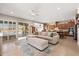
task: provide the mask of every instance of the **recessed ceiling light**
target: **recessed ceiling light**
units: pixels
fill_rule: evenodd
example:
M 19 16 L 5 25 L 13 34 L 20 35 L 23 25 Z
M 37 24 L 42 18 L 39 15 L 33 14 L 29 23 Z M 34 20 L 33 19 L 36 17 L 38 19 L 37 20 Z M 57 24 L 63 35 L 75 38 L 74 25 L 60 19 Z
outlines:
M 12 12 L 11 10 L 10 14 L 14 14 L 13 10 Z
M 57 8 L 57 10 L 60 10 L 62 8 Z
M 33 16 L 36 14 L 32 13 Z

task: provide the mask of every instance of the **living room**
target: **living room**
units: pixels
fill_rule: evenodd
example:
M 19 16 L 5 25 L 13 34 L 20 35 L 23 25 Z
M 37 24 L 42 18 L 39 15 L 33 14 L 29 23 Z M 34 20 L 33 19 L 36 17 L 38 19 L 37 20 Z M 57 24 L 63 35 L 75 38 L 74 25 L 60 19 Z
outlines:
M 78 56 L 79 54 L 79 36 L 78 38 L 79 34 L 78 28 L 79 18 L 79 10 L 78 6 L 79 4 L 77 3 L 0 3 L 0 40 L 1 38 L 0 43 L 0 55 L 3 56 Z

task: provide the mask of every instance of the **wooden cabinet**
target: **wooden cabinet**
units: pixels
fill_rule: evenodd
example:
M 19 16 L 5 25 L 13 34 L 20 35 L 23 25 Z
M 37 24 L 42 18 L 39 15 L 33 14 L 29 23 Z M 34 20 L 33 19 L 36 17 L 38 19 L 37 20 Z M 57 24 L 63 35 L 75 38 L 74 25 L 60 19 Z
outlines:
M 67 30 L 65 31 L 64 31 L 64 35 L 68 35 L 68 29 L 74 27 L 75 25 L 75 21 L 74 20 L 70 20 L 70 21 L 63 23 L 59 23 L 51 25 L 53 24 L 49 24 L 48 27 L 48 31 L 53 30 L 57 27 L 60 29 L 58 30 Z
M 55 30 L 53 29 L 57 26 L 54 24 L 52 25 L 48 25 L 48 31 Z
M 68 29 L 72 27 L 74 27 L 75 23 L 74 21 L 69 21 L 69 22 L 61 24 L 62 23 L 58 24 L 57 23 L 57 27 L 60 29 Z

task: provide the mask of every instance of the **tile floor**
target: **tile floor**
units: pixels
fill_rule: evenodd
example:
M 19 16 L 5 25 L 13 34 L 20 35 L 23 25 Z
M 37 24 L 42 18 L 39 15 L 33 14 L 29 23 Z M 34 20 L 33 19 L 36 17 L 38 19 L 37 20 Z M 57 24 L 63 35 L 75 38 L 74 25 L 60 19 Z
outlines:
M 79 46 L 78 48 L 76 41 L 72 38 L 74 37 L 67 37 L 63 39 L 60 39 L 60 40 L 59 44 L 53 46 L 56 46 L 55 48 L 51 50 L 51 52 L 47 55 L 52 56 L 79 56 Z M 1 55 L 5 56 L 7 55 L 10 56 L 23 56 L 23 52 L 21 46 L 15 44 L 15 41 L 12 42 L 3 44 L 3 54 Z M 52 46 L 54 45 L 50 45 Z M 36 52 L 35 54 L 37 54 Z
M 78 48 L 77 44 L 75 40 L 74 41 L 72 37 L 67 37 L 67 38 L 62 40 L 57 46 L 50 54 L 50 55 L 54 56 L 52 55 L 56 56 L 54 55 L 59 56 L 79 56 L 79 46 Z

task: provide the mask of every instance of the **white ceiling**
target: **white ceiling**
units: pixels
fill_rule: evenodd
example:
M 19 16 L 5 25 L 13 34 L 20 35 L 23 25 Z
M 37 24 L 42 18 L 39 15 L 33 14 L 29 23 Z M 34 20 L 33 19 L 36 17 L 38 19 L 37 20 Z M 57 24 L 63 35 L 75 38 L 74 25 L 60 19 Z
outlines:
M 31 20 L 42 22 L 47 22 L 51 23 L 55 21 L 59 21 L 64 20 L 74 19 L 76 14 L 76 10 L 78 6 L 78 4 L 76 3 L 38 3 L 40 4 L 36 3 L 0 3 L 0 13 L 1 13 L 9 15 L 18 17 L 26 19 Z M 36 14 L 38 15 L 35 15 Z

